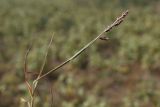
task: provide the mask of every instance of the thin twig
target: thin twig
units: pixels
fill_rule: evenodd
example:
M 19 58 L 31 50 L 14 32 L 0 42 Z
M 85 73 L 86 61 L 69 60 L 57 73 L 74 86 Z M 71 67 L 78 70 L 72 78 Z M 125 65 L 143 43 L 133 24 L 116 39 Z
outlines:
M 31 96 L 32 92 L 32 88 L 28 81 L 27 68 L 28 63 L 27 59 L 32 47 L 32 46 L 31 44 L 27 51 L 25 55 L 24 64 L 24 71 L 23 69 L 24 73 L 24 77 L 26 85 Z
M 126 16 L 127 16 L 128 12 L 128 10 L 124 12 L 123 12 L 121 16 L 116 19 L 111 25 L 106 28 L 104 28 L 106 29 L 102 32 L 96 37 L 81 49 L 76 53 L 68 59 L 56 67 L 52 69 L 38 78 L 37 78 L 36 82 L 37 81 L 40 79 L 41 79 L 51 73 L 54 72 L 60 68 L 68 63 L 72 60 L 76 58 L 78 56 L 90 46 L 98 39 L 106 32 L 109 32 L 112 28 L 117 26 L 121 24 Z
M 54 34 L 53 34 L 50 40 L 49 44 L 47 48 L 47 50 L 45 54 L 45 57 L 43 63 L 41 67 L 41 69 L 37 78 L 39 78 L 41 75 L 44 69 L 44 67 L 46 63 L 47 58 L 50 47 L 52 43 Z

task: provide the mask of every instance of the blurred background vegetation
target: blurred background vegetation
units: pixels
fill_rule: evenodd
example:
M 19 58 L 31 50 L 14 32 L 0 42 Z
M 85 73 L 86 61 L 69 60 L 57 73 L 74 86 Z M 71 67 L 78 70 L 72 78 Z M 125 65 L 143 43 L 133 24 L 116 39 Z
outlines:
M 28 94 L 24 83 L 23 64 L 25 52 L 29 44 L 33 43 L 33 48 L 29 57 L 29 65 L 30 78 L 34 78 L 34 75 L 40 70 L 48 42 L 54 32 L 54 40 L 47 59 L 47 65 L 44 72 L 46 72 L 66 59 L 73 54 L 87 43 L 103 30 L 108 25 L 112 23 L 116 17 L 120 15 L 124 10 L 129 9 L 130 13 L 124 23 L 106 35 L 110 37 L 110 41 L 103 41 L 99 40 L 80 56 L 71 63 L 64 67 L 56 73 L 51 74 L 41 81 L 37 94 L 36 103 L 36 107 L 50 107 L 51 101 L 50 87 L 53 87 L 53 103 L 54 107 L 160 107 L 160 82 L 160 28 L 160 0 L 0 0 L 0 107 L 25 107 L 24 103 L 20 102 L 20 98 L 23 97 L 27 98 Z

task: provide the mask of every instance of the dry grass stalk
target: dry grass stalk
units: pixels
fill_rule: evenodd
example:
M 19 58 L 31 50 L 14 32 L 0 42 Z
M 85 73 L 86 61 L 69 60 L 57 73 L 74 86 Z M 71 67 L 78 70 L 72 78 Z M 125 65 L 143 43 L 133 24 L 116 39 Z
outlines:
M 84 51 L 98 39 L 100 39 L 102 35 L 106 32 L 109 32 L 112 28 L 117 26 L 121 24 L 126 16 L 127 16 L 128 12 L 128 10 L 124 12 L 123 12 L 121 16 L 116 19 L 116 21 L 115 21 L 102 32 L 101 33 L 100 35 L 99 35 L 91 41 L 81 49 L 75 54 L 64 62 L 56 67 L 52 69 L 38 78 L 37 80 L 38 80 L 44 77 L 53 72 L 58 70 L 60 68 L 68 63 L 72 60 L 76 58 L 78 56 Z
M 104 29 L 105 30 L 100 33 L 100 34 L 87 44 L 81 49 L 72 56 L 62 63 L 60 64 L 56 67 L 52 69 L 46 73 L 42 75 L 43 70 L 46 63 L 46 61 L 49 49 L 53 40 L 53 35 L 48 46 L 45 56 L 43 63 L 41 67 L 41 69 L 38 76 L 37 77 L 33 82 L 32 85 L 30 85 L 27 79 L 27 58 L 29 53 L 31 49 L 31 48 L 28 49 L 26 55 L 25 54 L 24 68 L 25 82 L 28 89 L 28 91 L 30 94 L 30 99 L 31 100 L 27 101 L 29 107 L 33 107 L 34 106 L 35 92 L 36 89 L 38 85 L 39 80 L 43 78 L 51 73 L 56 71 L 62 67 L 67 64 L 71 61 L 77 57 L 83 52 L 97 40 L 99 39 L 104 40 L 108 40 L 108 38 L 106 38 L 102 37 L 103 34 L 110 31 L 113 27 L 115 27 L 119 25 L 123 22 L 125 17 L 126 17 L 128 13 L 128 9 L 127 11 L 123 12 L 121 16 L 116 19 L 112 24 Z M 52 91 L 51 93 L 53 94 Z

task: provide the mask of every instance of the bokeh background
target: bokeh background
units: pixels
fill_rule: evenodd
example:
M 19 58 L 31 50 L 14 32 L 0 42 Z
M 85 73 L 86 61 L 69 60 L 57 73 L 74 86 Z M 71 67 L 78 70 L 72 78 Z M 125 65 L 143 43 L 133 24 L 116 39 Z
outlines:
M 124 22 L 117 28 L 106 34 L 111 39 L 108 41 L 103 41 L 99 40 L 80 56 L 69 64 L 65 66 L 57 72 L 52 74 L 41 80 L 37 93 L 36 102 L 36 107 L 51 107 L 53 102 L 53 107 L 160 107 L 160 36 L 160 0 L 0 0 L 0 107 L 25 107 L 24 103 L 19 100 L 23 97 L 23 98 L 27 99 L 29 95 L 26 88 L 24 81 L 23 66 L 24 56 L 28 46 L 33 42 L 33 48 L 29 56 L 29 70 L 30 80 L 33 80 L 39 71 L 42 64 L 47 46 L 52 34 L 54 33 L 53 43 L 49 52 L 47 59 L 47 64 L 45 67 L 44 72 L 46 72 L 60 63 L 64 61 L 100 33 L 106 26 L 110 24 L 125 10 L 129 9 L 129 15 Z M 53 99 L 50 92 L 51 86 L 53 91 Z

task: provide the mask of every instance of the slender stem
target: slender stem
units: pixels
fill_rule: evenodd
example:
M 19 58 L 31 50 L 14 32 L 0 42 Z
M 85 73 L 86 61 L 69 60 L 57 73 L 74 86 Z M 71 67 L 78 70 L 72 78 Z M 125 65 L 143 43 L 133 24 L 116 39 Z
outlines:
M 32 47 L 32 45 L 30 45 L 26 53 L 24 61 L 24 75 L 25 83 L 30 94 L 31 97 L 32 89 L 32 88 L 28 80 L 27 69 L 28 62 L 27 59 Z
M 47 58 L 49 50 L 53 40 L 53 34 L 50 40 L 49 44 L 47 48 L 47 51 L 46 51 L 44 60 L 40 70 L 39 74 L 37 78 L 39 78 L 41 75 L 44 69 L 44 67 L 46 63 Z
M 34 107 L 34 96 L 32 96 L 31 99 L 30 106 L 33 107 Z
M 57 70 L 68 63 L 72 60 L 76 58 L 78 56 L 90 46 L 98 39 L 106 32 L 109 32 L 112 28 L 117 26 L 121 24 L 126 16 L 127 16 L 128 12 L 128 10 L 124 12 L 123 12 L 121 16 L 119 17 L 109 26 L 101 33 L 91 41 L 87 44 L 81 49 L 76 53 L 65 61 L 61 63 L 61 64 L 54 68 L 49 71 L 38 78 L 37 78 L 36 82 L 37 81 L 42 78 L 53 72 Z

